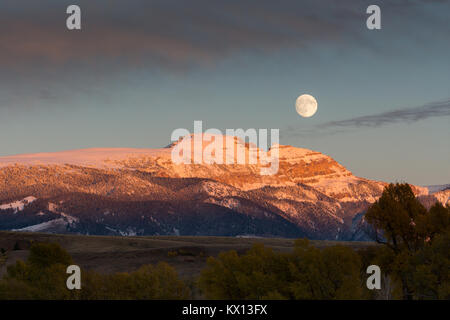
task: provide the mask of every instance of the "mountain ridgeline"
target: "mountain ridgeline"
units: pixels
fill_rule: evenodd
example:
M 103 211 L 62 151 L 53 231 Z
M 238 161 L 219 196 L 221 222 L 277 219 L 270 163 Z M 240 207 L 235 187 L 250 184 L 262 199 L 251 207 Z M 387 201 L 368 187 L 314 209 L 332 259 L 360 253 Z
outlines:
M 276 145 L 279 156 L 279 169 L 277 174 L 270 176 L 259 175 L 261 164 L 174 164 L 171 160 L 171 152 L 174 145 L 160 149 L 91 149 L 9 157 L 0 157 L 0 230 L 11 230 L 99 235 L 209 235 L 220 236 L 307 237 L 311 239 L 350 240 L 366 240 L 364 214 L 370 204 L 380 196 L 386 183 L 357 177 L 330 157 L 318 152 L 289 146 Z M 421 198 L 425 204 L 432 204 L 437 201 L 448 203 L 450 193 L 448 189 L 429 194 L 426 188 L 413 186 L 414 193 Z M 223 137 L 248 150 L 249 145 L 234 137 Z

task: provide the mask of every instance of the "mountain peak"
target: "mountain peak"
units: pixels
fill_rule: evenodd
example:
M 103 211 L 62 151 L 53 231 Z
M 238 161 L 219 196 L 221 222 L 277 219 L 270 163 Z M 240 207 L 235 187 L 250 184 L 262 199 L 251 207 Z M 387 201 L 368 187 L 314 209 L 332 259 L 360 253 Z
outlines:
M 204 139 L 198 153 L 203 157 L 206 150 L 215 139 L 223 142 L 222 152 L 227 156 L 233 151 L 244 150 L 247 158 L 250 151 L 259 149 L 234 136 L 212 135 L 201 134 L 178 140 L 166 148 L 156 149 L 100 148 L 0 157 L 0 215 L 16 218 L 18 214 L 29 217 L 30 226 L 20 222 L 8 224 L 8 228 L 26 231 L 76 232 L 108 234 L 112 232 L 131 235 L 170 234 L 175 228 L 183 234 L 232 234 L 252 231 L 256 235 L 308 236 L 314 238 L 347 239 L 352 231 L 347 223 L 380 197 L 386 183 L 357 177 L 332 158 L 317 151 L 285 145 L 273 144 L 268 153 L 278 153 L 278 172 L 273 175 L 262 175 L 260 169 L 266 164 L 259 162 L 253 164 L 185 163 L 175 163 L 172 159 L 172 154 L 179 147 L 194 147 L 194 139 Z M 450 191 L 441 191 L 429 199 L 448 203 Z M 418 187 L 412 186 L 415 193 L 420 195 L 424 191 Z
M 203 178 L 215 180 L 243 190 L 249 190 L 269 186 L 277 187 L 284 186 L 294 186 L 300 184 L 309 185 L 330 196 L 343 201 L 350 201 L 361 200 L 374 201 L 381 193 L 386 183 L 356 177 L 348 170 L 332 158 L 319 152 L 303 148 L 277 144 L 272 146 L 268 153 L 272 156 L 274 151 L 278 152 L 279 169 L 277 173 L 271 176 L 260 175 L 260 170 L 266 165 L 259 162 L 260 149 L 234 136 L 204 134 L 200 137 L 205 139 L 200 150 L 194 151 L 194 140 L 199 137 L 192 134 L 191 139 L 179 140 L 165 148 L 157 149 L 109 148 L 96 148 L 48 153 L 29 154 L 5 157 L 0 157 L 0 168 L 17 165 L 32 166 L 40 166 L 53 165 L 60 166 L 71 165 L 95 168 L 137 170 L 147 172 L 157 177 L 188 178 Z M 205 150 L 216 139 L 223 139 L 223 148 L 224 164 L 203 162 L 199 163 L 179 164 L 173 162 L 171 157 L 175 147 L 180 147 L 180 143 L 190 144 L 193 158 L 196 151 L 202 158 Z M 236 159 L 238 150 L 245 151 L 245 163 L 249 163 L 250 150 L 258 150 L 258 161 L 254 164 L 238 164 Z M 418 187 L 421 193 L 425 192 Z

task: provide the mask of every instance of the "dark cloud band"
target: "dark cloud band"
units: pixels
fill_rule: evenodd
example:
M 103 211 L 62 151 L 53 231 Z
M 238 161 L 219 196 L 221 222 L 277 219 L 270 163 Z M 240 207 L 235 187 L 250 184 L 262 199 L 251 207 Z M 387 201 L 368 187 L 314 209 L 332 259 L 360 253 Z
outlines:
M 136 64 L 151 63 L 161 65 L 173 65 L 208 64 L 238 51 L 265 52 L 275 51 L 285 48 L 303 48 L 315 43 L 332 43 L 361 42 L 365 31 L 366 6 L 372 3 L 368 0 L 341 0 L 338 4 L 333 0 L 282 0 L 278 1 L 268 0 L 114 0 L 103 1 L 81 0 L 76 2 L 82 9 L 82 31 L 70 31 L 65 29 L 65 8 L 74 1 L 64 0 L 56 2 L 52 0 L 42 0 L 38 2 L 31 0 L 3 0 L 0 12 L 0 66 L 49 63 L 54 64 L 64 64 L 75 61 L 86 61 L 92 64 L 107 61 Z M 407 19 L 408 12 L 414 10 L 416 1 L 405 0 L 400 2 L 382 1 L 383 12 L 399 11 L 401 19 Z
M 442 117 L 446 117 L 450 116 L 450 99 L 431 103 L 425 105 L 416 107 L 399 109 L 392 111 L 376 114 L 335 121 L 331 121 L 317 125 L 311 128 L 300 128 L 293 126 L 291 126 L 283 130 L 283 136 L 325 136 L 360 128 L 376 128 L 398 123 L 411 123 L 431 118 Z
M 411 123 L 433 117 L 443 117 L 450 116 L 450 100 L 445 100 L 447 101 L 436 102 L 421 106 L 412 108 L 408 108 L 372 115 L 357 117 L 350 119 L 328 122 L 318 126 L 320 128 L 324 129 L 335 128 L 349 128 L 372 127 L 380 127 L 385 125 L 403 122 Z

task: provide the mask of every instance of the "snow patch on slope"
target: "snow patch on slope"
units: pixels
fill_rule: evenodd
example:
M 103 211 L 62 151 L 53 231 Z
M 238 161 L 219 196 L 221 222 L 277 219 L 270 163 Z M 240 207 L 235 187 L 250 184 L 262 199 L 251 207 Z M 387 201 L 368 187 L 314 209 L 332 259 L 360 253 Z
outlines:
M 33 232 L 41 232 L 49 230 L 47 229 L 62 227 L 66 227 L 68 223 L 64 218 L 59 218 L 42 223 L 34 225 L 19 229 L 13 229 L 12 231 Z
M 0 168 L 16 164 L 23 165 L 63 165 L 67 164 L 92 167 L 115 167 L 114 163 L 117 161 L 135 157 L 152 156 L 158 156 L 164 154 L 170 154 L 170 150 L 166 149 L 145 149 L 123 148 L 93 148 L 91 149 L 86 149 L 48 153 L 25 154 L 12 156 L 6 156 L 0 157 Z
M 450 189 L 445 189 L 447 190 L 438 191 L 440 192 L 433 193 L 433 195 L 441 204 L 445 206 L 446 205 L 450 205 Z
M 450 189 L 450 184 L 446 184 L 442 185 L 435 185 L 425 186 L 425 188 L 427 188 L 430 194 L 433 194 L 443 190 Z
M 79 222 L 79 219 L 70 215 L 66 214 L 63 212 L 59 212 L 58 209 L 58 205 L 57 205 L 53 203 L 49 203 L 48 206 L 49 211 L 53 213 L 61 215 L 61 216 L 67 220 L 69 224 L 71 224 L 77 222 Z
M 24 210 L 25 206 L 37 200 L 38 199 L 32 196 L 30 196 L 21 200 L 6 204 L 0 205 L 0 210 L 4 210 L 13 209 L 14 211 L 14 213 Z

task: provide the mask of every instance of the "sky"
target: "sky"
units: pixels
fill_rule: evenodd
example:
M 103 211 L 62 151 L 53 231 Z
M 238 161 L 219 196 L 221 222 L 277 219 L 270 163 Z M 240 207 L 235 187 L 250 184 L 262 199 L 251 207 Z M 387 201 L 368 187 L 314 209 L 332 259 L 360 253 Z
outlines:
M 202 120 L 204 128 L 280 129 L 280 143 L 316 150 L 331 156 L 358 176 L 390 182 L 407 182 L 419 185 L 450 184 L 450 0 L 408 0 L 386 1 L 344 0 L 339 1 L 261 0 L 59 0 L 1 0 L 0 5 L 0 156 L 17 154 L 99 147 L 159 148 L 169 144 L 172 131 L 178 128 L 193 130 L 194 120 Z M 313 95 L 318 100 L 318 111 L 312 118 L 303 118 L 296 113 L 294 104 L 297 97 L 304 93 Z M 72 4 L 80 5 L 82 30 L 69 31 L 66 27 L 66 8 Z M 368 30 L 366 7 L 376 3 L 381 9 L 381 30 Z

